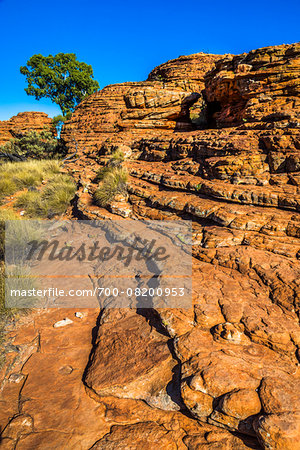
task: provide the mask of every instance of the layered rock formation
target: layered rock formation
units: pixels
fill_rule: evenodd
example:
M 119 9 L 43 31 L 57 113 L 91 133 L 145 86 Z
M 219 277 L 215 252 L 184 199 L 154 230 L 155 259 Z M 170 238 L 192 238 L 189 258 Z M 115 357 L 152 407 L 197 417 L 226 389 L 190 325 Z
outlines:
M 85 387 L 91 413 L 91 424 L 84 427 L 84 448 L 106 449 L 129 448 L 228 449 L 261 448 L 283 450 L 300 450 L 299 372 L 300 354 L 299 302 L 300 296 L 300 252 L 299 185 L 300 181 L 299 82 L 299 44 L 259 49 L 248 54 L 222 58 L 199 54 L 171 61 L 153 70 L 146 82 L 110 86 L 91 96 L 78 107 L 62 133 L 72 153 L 77 147 L 76 161 L 68 160 L 65 169 L 72 173 L 79 186 L 73 211 L 77 218 L 127 220 L 123 217 L 167 220 L 188 219 L 193 222 L 193 303 L 190 309 L 102 309 L 94 331 L 90 355 L 73 384 L 69 408 L 74 410 L 74 395 L 78 406 L 88 401 L 77 389 Z M 128 194 L 102 209 L 93 203 L 93 194 L 97 186 L 96 175 L 117 148 L 125 154 L 125 161 L 121 164 L 129 171 Z M 49 429 L 61 434 L 60 425 L 44 415 L 47 426 L 35 420 L 37 429 L 15 439 L 13 424 L 5 436 L 23 449 L 41 445 Z M 25 383 L 22 393 L 31 399 L 19 413 L 40 417 L 43 391 L 36 398 L 31 387 Z M 60 439 L 73 445 L 79 435 L 67 431 Z M 76 424 L 85 416 L 79 406 L 73 416 Z M 60 444 L 59 437 L 53 436 L 52 446 Z M 99 433 L 95 433 L 95 423 L 98 419 Z M 41 351 L 36 358 L 44 359 Z M 25 372 L 30 375 L 30 363 Z
M 32 130 L 39 132 L 45 130 L 53 130 L 52 123 L 52 119 L 48 117 L 47 113 L 39 112 L 23 112 L 14 116 L 10 119 L 6 121 L 0 121 L 0 145 L 3 145 L 11 139 L 16 135 L 22 133 Z
M 299 177 L 300 139 L 298 118 L 299 110 L 299 44 L 261 49 L 237 57 L 227 56 L 217 62 L 214 69 L 209 71 L 210 55 L 195 55 L 166 63 L 150 73 L 147 83 L 148 92 L 152 92 L 154 105 L 159 106 L 158 80 L 166 86 L 188 90 L 187 66 L 191 65 L 191 89 L 189 97 L 198 95 L 202 103 L 201 112 L 206 111 L 206 129 L 194 131 L 190 113 L 185 109 L 186 126 L 179 131 L 174 121 L 172 130 L 163 131 L 153 120 L 151 132 L 146 114 L 137 122 L 136 112 L 132 112 L 133 122 L 128 122 L 128 129 L 118 125 L 108 138 L 108 127 L 121 122 L 122 116 L 128 118 L 128 109 L 120 111 L 124 107 L 141 105 L 144 112 L 147 101 L 139 90 L 141 85 L 129 84 L 126 93 L 119 87 L 110 87 L 88 99 L 90 112 L 93 104 L 106 123 L 98 122 L 98 137 L 89 141 L 83 126 L 76 132 L 85 148 L 82 157 L 73 168 L 74 174 L 85 188 L 85 193 L 78 192 L 77 210 L 83 218 L 101 218 L 119 216 L 170 220 L 178 218 L 192 219 L 194 230 L 194 273 L 193 278 L 194 306 L 192 310 L 156 310 L 153 314 L 173 341 L 175 358 L 179 361 L 180 375 L 177 381 L 181 399 L 178 404 L 182 410 L 186 409 L 196 420 L 256 438 L 264 448 L 297 449 L 300 437 L 299 409 L 299 285 Z M 90 196 L 97 185 L 92 183 L 98 166 L 104 163 L 114 148 L 122 149 L 128 157 L 124 163 L 130 174 L 128 186 L 129 201 L 111 205 L 109 212 L 95 206 Z M 85 381 L 101 401 L 104 392 L 123 397 L 104 381 L 99 383 L 106 362 L 91 365 Z M 101 106 L 96 99 L 111 94 L 113 88 L 123 91 L 123 105 L 116 102 L 112 121 L 108 123 L 109 105 Z M 99 353 L 103 355 L 103 346 L 108 339 L 102 325 L 99 330 Z M 68 132 L 84 109 L 83 103 L 67 127 Z M 128 397 L 138 398 L 138 392 L 133 393 L 128 383 Z M 186 103 L 188 111 L 196 103 Z M 212 124 L 225 129 L 209 129 Z M 80 116 L 89 122 L 89 114 Z M 119 352 L 126 352 L 125 345 Z M 98 120 L 94 115 L 91 122 Z
M 285 45 L 254 50 L 247 54 L 238 55 L 234 57 L 230 56 L 218 61 L 215 69 L 206 75 L 206 86 L 205 93 L 207 101 L 216 112 L 214 116 L 217 126 L 232 126 L 244 123 L 262 122 L 266 126 L 276 123 L 277 127 L 298 126 L 300 118 L 300 102 L 299 98 L 300 90 L 299 72 L 300 52 L 299 44 Z
M 204 82 L 205 74 L 211 70 L 214 66 L 214 64 L 223 56 L 204 53 L 198 53 L 186 56 L 181 56 L 177 59 L 171 60 L 158 66 L 152 70 L 148 77 L 148 81 L 161 81 L 169 84 L 174 87 L 181 87 L 184 91 L 201 92 L 205 86 Z
M 200 53 L 186 57 L 181 57 L 164 64 L 153 70 L 145 82 L 135 82 L 111 85 L 92 95 L 78 106 L 70 121 L 65 124 L 61 135 L 72 151 L 76 147 L 80 149 L 101 151 L 104 142 L 115 142 L 132 144 L 133 140 L 154 136 L 159 136 L 163 132 L 167 134 L 175 130 L 190 131 L 194 128 L 193 122 L 198 125 L 206 123 L 206 109 L 201 91 L 204 87 L 204 74 L 211 69 L 220 56 Z

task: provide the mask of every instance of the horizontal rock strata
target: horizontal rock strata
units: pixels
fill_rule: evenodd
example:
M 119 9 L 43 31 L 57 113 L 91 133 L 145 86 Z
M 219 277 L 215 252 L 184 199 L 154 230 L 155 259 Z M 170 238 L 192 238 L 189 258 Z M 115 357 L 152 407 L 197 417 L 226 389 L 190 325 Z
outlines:
M 205 97 L 215 110 L 214 118 L 218 126 L 231 126 L 246 123 L 263 122 L 266 126 L 275 122 L 284 127 L 288 125 L 298 126 L 300 118 L 300 102 L 299 98 L 300 88 L 299 78 L 300 74 L 300 43 L 290 45 L 284 45 L 259 49 L 237 56 L 228 56 L 216 63 L 216 68 L 207 74 L 205 80 L 206 87 L 205 92 Z
M 23 112 L 14 116 L 10 119 L 5 121 L 0 121 L 0 145 L 4 144 L 10 140 L 16 135 L 25 133 L 32 130 L 39 132 L 46 130 L 44 129 L 53 131 L 52 124 L 52 119 L 48 117 L 47 113 L 39 112 Z
M 145 82 L 108 86 L 82 102 L 64 128 L 63 135 L 71 152 L 78 155 L 66 162 L 64 170 L 72 174 L 79 185 L 72 211 L 77 219 L 148 219 L 172 221 L 179 219 L 191 220 L 193 228 L 193 293 L 191 308 L 101 309 L 78 377 L 70 389 L 66 407 L 72 409 L 75 425 L 84 417 L 80 404 L 90 400 L 91 421 L 80 428 L 89 447 L 97 449 L 135 448 L 200 449 L 256 449 L 300 450 L 299 382 L 300 344 L 299 314 L 300 286 L 300 234 L 299 201 L 300 164 L 299 104 L 299 43 L 259 49 L 239 56 L 217 56 L 196 54 L 170 61 L 153 70 Z M 30 367 L 41 363 L 43 352 L 54 352 L 46 335 L 48 346 L 25 364 L 22 374 L 29 376 L 22 391 L 19 414 L 26 414 L 27 422 L 6 423 L 5 440 L 19 443 L 15 448 L 32 448 L 46 441 L 50 429 L 52 442 L 74 446 L 79 436 L 68 431 L 60 439 L 53 434 L 61 432 L 60 425 L 51 413 L 47 419 L 39 410 L 44 392 L 30 373 Z M 93 195 L 99 184 L 97 172 L 110 162 L 115 150 L 124 153 L 124 161 L 117 163 L 128 171 L 127 193 L 100 207 L 95 204 Z M 54 389 L 58 389 L 59 381 L 53 376 Z M 74 343 L 75 335 L 64 332 Z M 78 392 L 84 385 L 86 397 Z M 61 353 L 65 345 L 58 340 Z M 94 427 L 98 419 L 98 432 Z
M 114 122 L 107 123 L 108 105 L 98 104 L 98 114 L 106 114 L 103 124 L 92 114 L 91 124 L 98 121 L 98 134 L 88 138 L 84 127 L 78 123 L 77 135 L 82 157 L 69 167 L 79 184 L 76 208 L 82 218 L 99 219 L 118 217 L 146 218 L 163 220 L 188 219 L 193 220 L 193 309 L 155 309 L 149 316 L 168 334 L 172 347 L 171 354 L 178 363 L 178 375 L 173 380 L 180 410 L 187 411 L 194 419 L 252 439 L 265 448 L 288 449 L 298 448 L 299 436 L 299 316 L 300 235 L 299 204 L 300 136 L 298 119 L 299 45 L 263 48 L 237 57 L 227 56 L 217 61 L 214 69 L 201 76 L 204 56 L 180 58 L 160 66 L 152 71 L 147 81 L 187 89 L 187 66 L 193 61 L 191 72 L 192 93 L 202 96 L 185 111 L 185 123 L 192 127 L 191 110 L 200 100 L 206 103 L 206 130 L 178 129 L 175 123 L 165 130 L 152 121 L 152 130 L 146 115 L 138 122 L 136 112 L 128 115 L 128 106 L 146 108 L 147 100 L 139 92 L 140 85 L 129 84 L 123 98 L 123 106 L 114 101 Z M 123 378 L 124 383 L 115 388 L 115 373 L 111 367 L 111 383 L 102 380 L 104 367 L 115 366 L 114 357 L 109 355 L 100 361 L 111 338 L 105 331 L 107 326 L 104 322 L 100 327 L 92 361 L 87 370 L 86 383 L 98 402 L 107 391 L 119 398 L 142 398 L 151 405 L 172 410 L 174 404 L 157 394 L 156 383 L 167 375 L 169 368 L 154 381 L 149 374 L 146 384 L 134 394 L 130 380 L 135 371 Z M 128 171 L 128 198 L 104 208 L 97 207 L 91 198 L 97 186 L 96 171 L 109 161 L 111 152 L 117 149 L 124 152 L 125 160 L 122 164 Z M 118 442 L 126 429 L 115 428 L 94 446 L 104 448 Z M 96 101 L 116 88 L 120 94 L 122 89 L 116 85 L 90 97 L 89 110 Z M 131 429 L 137 440 L 143 439 L 144 427 Z M 129 128 L 119 126 L 113 131 L 107 127 L 121 122 L 125 116 Z M 84 104 L 73 116 L 73 121 L 84 118 Z M 155 103 L 159 111 L 159 95 L 153 84 L 152 91 L 156 96 Z M 129 331 L 136 321 L 132 318 L 126 327 Z M 152 401 L 149 395 L 149 381 L 152 386 Z M 129 347 L 141 339 L 135 337 Z M 152 351 L 146 363 L 151 365 Z M 68 134 L 72 121 L 65 129 Z M 127 351 L 121 345 L 120 353 Z

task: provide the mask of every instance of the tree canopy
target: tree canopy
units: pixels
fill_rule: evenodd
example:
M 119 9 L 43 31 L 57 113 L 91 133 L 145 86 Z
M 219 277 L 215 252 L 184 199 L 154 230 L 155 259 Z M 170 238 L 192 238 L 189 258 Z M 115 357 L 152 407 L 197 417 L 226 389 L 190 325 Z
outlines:
M 92 66 L 78 61 L 74 53 L 59 53 L 55 55 L 44 56 L 40 54 L 33 55 L 27 62 L 26 66 L 22 66 L 20 69 L 21 74 L 25 75 L 28 86 L 25 90 L 28 95 L 33 95 L 38 101 L 42 98 L 49 98 L 60 107 L 64 116 L 74 111 L 76 105 L 82 101 L 84 97 L 91 94 L 99 89 L 99 83 L 94 79 Z

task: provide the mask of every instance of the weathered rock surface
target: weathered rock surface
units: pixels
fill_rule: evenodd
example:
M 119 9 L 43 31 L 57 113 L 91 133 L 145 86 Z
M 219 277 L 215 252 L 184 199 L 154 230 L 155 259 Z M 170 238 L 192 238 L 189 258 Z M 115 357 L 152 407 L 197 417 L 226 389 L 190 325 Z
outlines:
M 78 108 L 63 131 L 71 153 L 77 145 L 77 160 L 66 163 L 66 168 L 79 183 L 72 214 L 85 219 L 143 218 L 164 220 L 189 219 L 193 224 L 193 305 L 188 309 L 120 309 L 102 310 L 91 340 L 82 348 L 87 339 L 72 330 L 80 319 L 72 318 L 73 324 L 55 330 L 52 325 L 63 317 L 52 316 L 51 340 L 40 324 L 42 349 L 26 362 L 23 370 L 16 369 L 5 377 L 23 385 L 19 402 L 20 387 L 7 393 L 10 419 L 3 442 L 25 448 L 63 445 L 75 447 L 80 440 L 78 434 L 83 433 L 83 448 L 107 449 L 124 448 L 232 449 L 261 448 L 281 450 L 300 450 L 299 381 L 300 346 L 299 309 L 300 291 L 300 233 L 299 204 L 300 162 L 298 44 L 256 50 L 248 54 L 222 58 L 211 72 L 214 59 L 209 55 L 197 54 L 171 61 L 153 70 L 146 82 L 109 86 L 85 100 Z M 93 204 L 93 193 L 97 187 L 96 174 L 116 148 L 125 154 L 124 166 L 128 171 L 128 195 L 119 198 L 106 209 Z M 48 414 L 58 407 L 53 404 L 56 395 L 59 403 L 73 415 L 75 424 L 83 420 L 76 433 L 72 433 L 64 415 Z M 198 104 L 209 125 L 223 128 L 195 129 L 190 114 Z M 56 393 L 47 397 L 45 415 L 41 400 L 50 384 Z M 62 374 L 49 380 L 45 374 L 48 366 Z M 66 384 L 65 399 L 60 376 L 73 380 Z M 66 342 L 53 340 L 53 333 L 62 333 Z M 74 359 L 81 348 L 82 358 L 75 367 Z M 84 419 L 88 403 L 91 425 Z M 38 364 L 41 369 L 41 375 L 36 374 Z M 38 383 L 42 376 L 44 388 Z
M 105 313 L 101 318 L 99 333 L 95 345 L 95 351 L 92 356 L 85 381 L 88 387 L 92 389 L 99 397 L 112 396 L 123 398 L 143 399 L 148 403 L 166 409 L 179 409 L 169 396 L 166 389 L 167 385 L 172 382 L 172 370 L 176 364 L 169 350 L 167 337 L 161 335 L 146 322 L 144 317 L 136 314 L 134 310 L 118 310 L 112 309 Z
M 80 151 L 84 148 L 85 153 L 91 150 L 102 153 L 114 143 L 132 144 L 134 140 L 149 136 L 159 136 L 163 132 L 168 135 L 175 130 L 188 131 L 206 122 L 206 109 L 201 91 L 204 87 L 204 74 L 213 67 L 214 63 L 221 56 L 200 53 L 186 57 L 181 57 L 159 66 L 150 73 L 147 81 L 118 84 L 108 86 L 84 100 L 76 109 L 70 120 L 65 125 L 62 132 L 62 136 L 72 151 L 76 148 Z
M 152 70 L 148 77 L 148 81 L 161 81 L 166 83 L 170 83 L 175 87 L 179 86 L 186 91 L 201 92 L 205 86 L 204 81 L 206 73 L 212 69 L 214 65 L 223 55 L 218 55 L 203 53 L 197 53 L 186 56 L 180 56 L 180 57 L 166 62 L 158 66 Z
M 150 450 L 157 448 L 162 448 L 170 450 L 176 449 L 183 450 L 187 448 L 192 449 L 210 448 L 215 449 L 246 449 L 252 446 L 255 448 L 255 443 L 249 440 L 244 443 L 240 438 L 231 435 L 225 432 L 220 432 L 203 428 L 196 429 L 192 430 L 187 420 L 183 421 L 184 430 L 178 427 L 180 421 L 172 419 L 173 422 L 165 423 L 143 422 L 132 425 L 113 426 L 109 434 L 106 435 L 91 448 L 96 449 L 129 449 L 134 450 L 140 448 L 144 448 Z
M 299 98 L 300 88 L 299 78 L 300 74 L 300 43 L 290 45 L 283 45 L 258 49 L 238 56 L 228 56 L 216 63 L 216 68 L 206 75 L 205 84 L 206 84 L 205 97 L 215 111 L 214 118 L 217 126 L 233 126 L 245 123 L 261 122 L 266 126 L 271 126 L 275 121 L 280 126 L 299 126 L 300 112 L 300 102 Z
M 95 397 L 90 389 L 86 390 L 82 380 L 84 369 L 88 361 L 93 339 L 93 330 L 100 310 L 82 310 L 84 318 L 79 318 L 75 315 L 76 309 L 39 311 L 21 320 L 17 326 L 11 328 L 9 335 L 10 341 L 6 363 L 1 372 L 0 405 L 1 449 L 38 449 L 69 448 L 75 449 L 102 448 L 126 448 L 138 449 L 142 445 L 150 449 L 157 447 L 186 449 L 186 441 L 200 443 L 207 448 L 215 448 L 219 444 L 227 448 L 248 449 L 248 444 L 255 448 L 259 448 L 254 440 L 235 437 L 229 432 L 220 433 L 216 427 L 202 424 L 176 411 L 162 409 L 156 405 L 150 406 L 143 401 L 127 398 L 117 398 L 113 396 Z M 73 323 L 69 327 L 53 328 L 53 324 L 62 318 L 63 314 L 73 318 Z M 125 316 L 131 314 L 133 321 L 138 320 L 141 329 L 149 327 L 145 318 L 131 311 L 125 311 Z M 126 342 L 121 343 L 123 352 L 122 363 L 129 376 L 134 374 L 134 367 L 129 363 L 126 368 Z M 119 330 L 128 333 L 128 323 L 123 321 L 119 326 Z M 163 371 L 163 366 L 157 374 L 157 382 Z M 160 342 L 167 339 L 162 335 Z M 105 374 L 109 375 L 109 367 Z M 170 361 L 171 355 L 166 357 Z M 116 325 L 114 321 L 110 326 Z M 108 360 L 106 356 L 103 361 Z
M 193 308 L 189 310 L 175 310 L 157 309 L 154 314 L 173 341 L 173 355 L 179 363 L 180 374 L 174 382 L 180 390 L 179 408 L 187 410 L 196 420 L 256 439 L 265 448 L 298 448 L 299 438 L 299 314 L 300 237 L 299 226 L 299 177 L 300 137 L 297 119 L 299 95 L 297 88 L 299 82 L 298 49 L 297 44 L 262 49 L 235 57 L 228 56 L 216 63 L 216 68 L 206 74 L 204 95 L 208 103 L 208 119 L 225 128 L 181 132 L 176 129 L 150 133 L 146 130 L 141 136 L 132 129 L 125 134 L 123 130 L 114 133 L 110 142 L 89 148 L 71 169 L 82 186 L 88 186 L 83 195 L 81 187 L 78 192 L 77 211 L 82 217 L 103 219 L 122 212 L 122 207 L 108 211 L 93 205 L 92 195 L 96 187 L 94 180 L 96 171 L 109 157 L 110 151 L 125 144 L 126 159 L 123 164 L 129 172 L 128 191 L 130 197 L 122 202 L 131 217 L 169 220 L 184 218 L 193 219 L 194 237 Z M 178 83 L 186 77 L 186 58 L 181 60 L 182 70 L 171 61 L 154 70 L 147 81 L 162 79 L 164 83 Z M 87 370 L 87 380 L 99 380 L 94 392 L 100 399 L 108 384 L 96 373 L 115 359 L 107 355 L 106 362 L 94 360 Z M 101 324 L 94 354 L 107 354 L 103 350 L 110 340 Z M 116 428 L 96 445 L 115 445 L 123 431 Z M 193 82 L 203 89 L 201 76 L 192 71 Z M 137 392 L 130 391 L 130 398 L 142 396 L 142 389 Z M 257 89 L 247 88 L 252 78 Z M 287 115 L 276 115 L 281 107 Z M 116 395 L 123 396 L 123 385 Z M 112 382 L 109 393 L 114 396 Z M 104 127 L 102 137 L 107 140 Z M 143 431 L 138 439 L 144 439 Z
M 44 129 L 48 130 L 52 130 L 52 119 L 48 117 L 47 113 L 39 112 L 23 112 L 14 116 L 10 119 L 6 121 L 0 121 L 0 145 L 4 144 L 14 137 L 14 135 L 26 132 L 32 130 L 39 132 L 43 131 Z

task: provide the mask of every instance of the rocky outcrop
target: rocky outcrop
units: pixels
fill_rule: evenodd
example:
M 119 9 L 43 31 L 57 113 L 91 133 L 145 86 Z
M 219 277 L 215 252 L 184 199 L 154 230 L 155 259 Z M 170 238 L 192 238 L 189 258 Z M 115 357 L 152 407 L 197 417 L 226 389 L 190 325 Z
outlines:
M 150 315 L 168 335 L 173 345 L 172 355 L 178 361 L 177 376 L 173 380 L 173 399 L 166 400 L 158 380 L 169 378 L 170 365 L 161 374 L 150 358 L 136 374 L 137 387 L 143 380 L 143 387 L 134 391 L 130 382 L 136 371 L 128 369 L 122 383 L 116 380 L 114 356 L 108 355 L 106 348 L 113 337 L 106 332 L 107 323 L 100 324 L 94 357 L 87 370 L 86 383 L 98 402 L 107 392 L 118 398 L 142 398 L 151 406 L 173 411 L 175 397 L 180 411 L 185 411 L 196 420 L 254 439 L 265 448 L 290 449 L 299 448 L 299 335 L 299 253 L 300 249 L 299 214 L 300 207 L 299 182 L 300 134 L 297 120 L 299 96 L 298 48 L 297 44 L 260 49 L 237 57 L 227 56 L 216 63 L 216 68 L 206 74 L 204 95 L 209 126 L 224 127 L 185 131 L 158 128 L 153 120 L 151 133 L 146 115 L 137 123 L 134 109 L 128 129 L 117 127 L 107 140 L 107 121 L 97 129 L 103 143 L 83 151 L 82 157 L 70 168 L 82 187 L 78 190 L 77 211 L 82 218 L 99 219 L 116 216 L 170 220 L 184 218 L 193 220 L 194 239 L 193 306 L 190 310 L 155 309 Z M 110 152 L 117 148 L 125 152 L 125 165 L 129 173 L 128 199 L 104 209 L 93 205 L 92 195 L 96 187 L 95 176 L 97 169 L 107 162 Z M 174 88 L 187 89 L 186 76 L 187 64 L 195 64 L 192 74 L 193 89 L 203 90 L 203 76 L 195 70 L 202 56 L 192 56 L 169 62 L 152 71 L 146 83 L 163 83 Z M 117 348 L 120 355 L 138 343 L 147 333 L 135 325 L 134 311 L 127 320 L 114 319 L 116 324 L 130 322 L 126 328 L 135 336 L 131 344 L 126 340 Z M 131 84 L 123 99 L 127 106 L 144 108 L 148 101 L 136 91 L 137 85 Z M 105 448 L 120 440 L 126 428 L 114 428 L 94 448 Z M 136 439 L 143 439 L 144 428 L 140 425 L 131 432 L 138 433 Z M 156 372 L 155 381 L 150 376 L 143 378 L 148 365 L 150 374 Z M 149 335 L 142 347 L 145 352 L 152 341 Z M 163 349 L 159 366 L 163 367 L 166 363 Z M 142 357 L 135 361 L 133 355 L 132 366 L 139 367 Z M 127 110 L 120 115 L 130 121 Z M 159 110 L 158 93 L 154 103 Z M 132 349 L 130 355 L 140 354 Z M 115 123 L 121 123 L 116 114 Z M 80 131 L 86 136 L 83 126 Z
M 178 89 L 169 89 L 158 82 L 154 83 L 127 83 L 108 86 L 92 95 L 78 106 L 71 119 L 64 126 L 62 136 L 67 143 L 71 151 L 77 148 L 100 153 L 104 143 L 117 142 L 127 142 L 131 143 L 135 136 L 148 135 L 156 135 L 159 130 L 172 130 L 178 127 L 190 127 L 187 118 L 187 112 L 185 106 L 190 100 L 195 101 L 191 94 Z
M 299 378 L 299 292 L 298 281 L 300 273 L 299 256 L 299 223 L 296 211 L 274 203 L 276 190 L 266 186 L 241 185 L 235 186 L 230 183 L 217 181 L 216 184 L 191 174 L 184 173 L 186 158 L 182 163 L 181 171 L 172 169 L 173 162 L 160 162 L 130 161 L 126 163 L 131 175 L 129 182 L 129 203 L 133 217 L 170 220 L 183 217 L 192 218 L 194 229 L 194 264 L 193 281 L 194 305 L 191 310 L 156 310 L 161 324 L 173 340 L 175 356 L 181 366 L 178 384 L 184 406 L 196 420 L 205 421 L 216 426 L 257 438 L 265 448 L 297 448 L 299 436 L 298 426 Z M 87 384 L 101 396 L 107 382 L 102 381 L 96 388 L 90 382 L 95 376 L 95 367 L 103 377 L 102 366 L 108 368 L 115 356 L 109 356 L 88 370 Z M 108 217 L 104 210 L 92 206 L 82 197 L 78 205 L 84 217 L 95 218 Z M 110 343 L 110 337 L 104 335 L 106 325 L 100 325 L 98 351 L 102 357 L 107 353 L 102 348 Z M 142 389 L 135 393 L 129 387 L 126 398 L 142 395 L 146 398 L 149 386 L 144 395 Z M 290 201 L 297 192 L 297 186 L 288 185 L 291 189 L 287 197 Z M 124 354 L 130 347 L 125 339 L 123 345 L 117 353 Z M 106 379 L 114 380 L 114 368 Z M 112 394 L 114 383 L 108 383 Z M 135 337 L 132 342 L 138 344 L 139 340 Z M 137 372 L 133 368 L 131 377 Z M 275 186 L 282 193 L 282 187 Z M 129 375 L 127 370 L 124 382 Z M 158 375 L 158 381 L 164 377 Z
M 201 93 L 204 87 L 204 76 L 207 71 L 212 68 L 219 56 L 200 53 L 186 57 L 180 57 L 158 67 L 151 72 L 146 82 L 135 82 L 111 85 L 92 95 L 78 105 L 71 119 L 65 125 L 62 132 L 62 137 L 67 143 L 71 151 L 75 149 L 85 149 L 85 153 L 89 151 L 100 153 L 104 143 L 109 144 L 115 142 L 132 145 L 134 141 L 149 136 L 158 136 L 162 133 L 171 134 L 174 130 L 189 131 L 198 126 L 203 126 L 206 122 L 206 106 Z
M 161 81 L 170 84 L 175 87 L 181 87 L 184 91 L 201 92 L 205 86 L 204 79 L 205 81 L 205 74 L 211 70 L 216 62 L 223 56 L 204 53 L 198 53 L 187 56 L 180 56 L 179 58 L 168 61 L 158 66 L 151 71 L 148 77 L 148 81 Z
M 53 131 L 52 123 L 52 119 L 48 117 L 47 113 L 39 112 L 23 112 L 14 116 L 10 119 L 6 121 L 0 121 L 0 145 L 4 144 L 14 137 L 16 135 L 32 130 L 39 132 L 46 130 L 44 129 Z
M 205 76 L 205 96 L 211 112 L 215 111 L 213 118 L 218 127 L 239 125 L 244 124 L 262 123 L 264 127 L 272 127 L 275 121 L 277 127 L 299 126 L 300 116 L 300 102 L 299 98 L 300 90 L 300 43 L 296 44 L 262 48 L 237 56 L 228 56 L 216 63 L 216 67 Z
M 197 54 L 171 61 L 153 70 L 146 82 L 110 86 L 91 96 L 78 106 L 63 133 L 71 151 L 77 147 L 76 161 L 68 160 L 65 167 L 79 183 L 72 214 L 84 219 L 155 219 L 164 220 L 189 219 L 193 225 L 193 300 L 190 308 L 102 309 L 92 334 L 94 339 L 85 348 L 78 372 L 73 371 L 64 408 L 72 411 L 73 423 L 82 425 L 74 433 L 63 417 L 47 416 L 42 407 L 45 390 L 53 381 L 61 405 L 60 381 L 54 374 L 50 382 L 46 375 L 47 360 L 57 347 L 60 356 L 52 363 L 58 373 L 68 373 L 68 366 L 77 367 L 73 359 L 86 340 L 79 334 L 63 332 L 67 343 L 52 341 L 53 335 L 41 334 L 42 350 L 27 362 L 21 372 L 28 377 L 17 402 L 19 415 L 6 425 L 5 441 L 23 448 L 42 446 L 51 430 L 51 445 L 76 445 L 79 433 L 83 433 L 87 448 L 104 449 L 110 448 L 229 449 L 260 448 L 282 450 L 300 450 L 299 382 L 300 344 L 300 262 L 299 184 L 300 180 L 300 133 L 297 119 L 299 98 L 297 64 L 298 44 L 260 49 L 244 55 L 222 58 L 211 71 L 212 55 Z M 93 195 L 98 185 L 96 172 L 109 162 L 111 152 L 117 149 L 125 155 L 122 165 L 128 172 L 127 195 L 120 196 L 104 208 L 94 205 Z M 205 129 L 194 129 L 190 111 L 202 102 L 199 114 L 204 112 L 208 121 Z M 37 366 L 43 368 L 44 388 L 40 388 L 31 372 Z M 69 344 L 77 350 L 67 362 L 61 363 Z M 89 408 L 91 423 L 82 426 L 86 404 Z M 47 397 L 47 411 L 55 409 Z M 191 85 L 186 79 L 191 72 Z M 204 98 L 201 92 L 205 83 Z

